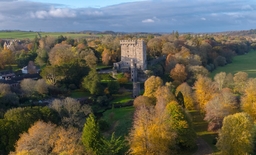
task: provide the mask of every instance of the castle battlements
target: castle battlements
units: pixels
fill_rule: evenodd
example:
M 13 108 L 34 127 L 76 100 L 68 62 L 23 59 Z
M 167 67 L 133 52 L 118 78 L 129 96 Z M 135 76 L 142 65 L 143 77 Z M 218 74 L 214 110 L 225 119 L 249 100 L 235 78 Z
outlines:
M 123 45 L 136 44 L 137 44 L 137 40 L 120 40 L 120 44 Z

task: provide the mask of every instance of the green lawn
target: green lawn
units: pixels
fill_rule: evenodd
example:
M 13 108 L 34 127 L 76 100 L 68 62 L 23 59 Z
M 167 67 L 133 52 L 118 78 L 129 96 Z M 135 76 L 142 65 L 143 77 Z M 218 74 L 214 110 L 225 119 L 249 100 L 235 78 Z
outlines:
M 39 37 L 37 33 L 38 32 L 21 31 L 14 31 L 10 32 L 0 32 L 0 38 L 3 39 L 32 39 L 36 37 L 34 36 L 38 36 Z M 93 35 L 85 34 L 73 33 L 57 32 L 51 32 L 53 33 L 47 32 L 40 32 L 40 33 L 42 37 L 47 36 L 49 36 L 56 37 L 56 38 L 61 35 L 68 37 L 74 38 L 87 37 L 91 36 L 94 37 L 98 37 L 102 35 Z
M 112 104 L 121 104 L 126 103 L 132 100 L 133 100 L 132 95 L 132 93 L 130 92 L 125 92 L 127 93 L 119 94 L 114 94 L 113 97 L 115 99 L 110 102 Z
M 78 90 L 74 90 L 73 92 L 72 90 L 70 97 L 75 98 L 81 98 L 90 96 L 90 93 L 86 91 Z
M 233 62 L 232 63 L 222 67 L 219 67 L 211 73 L 211 77 L 214 77 L 214 75 L 220 72 L 223 72 L 230 73 L 234 74 L 240 71 L 247 72 L 249 76 L 249 77 L 256 78 L 256 51 L 250 51 L 248 54 L 236 56 L 233 58 Z
M 205 117 L 198 111 L 194 110 L 195 111 L 189 111 L 190 115 L 191 115 L 194 128 L 195 132 L 196 130 L 197 135 L 201 137 L 203 139 L 210 145 L 214 152 L 218 152 L 217 148 L 216 148 L 215 144 L 213 144 L 216 139 L 217 133 L 213 132 L 211 132 L 207 131 L 208 123 L 202 119 Z
M 106 133 L 107 135 L 111 135 L 113 131 L 114 133 L 115 131 L 115 135 L 118 136 L 127 136 L 129 132 L 129 130 L 132 126 L 132 123 L 134 111 L 134 107 L 132 106 L 128 107 L 126 107 L 110 109 L 103 113 L 103 115 L 102 119 L 106 120 L 110 126 L 109 132 L 108 130 Z

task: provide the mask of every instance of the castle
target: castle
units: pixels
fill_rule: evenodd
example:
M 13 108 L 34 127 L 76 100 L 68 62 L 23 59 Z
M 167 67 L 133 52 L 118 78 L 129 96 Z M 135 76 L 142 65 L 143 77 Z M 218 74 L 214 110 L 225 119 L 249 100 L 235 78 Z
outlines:
M 143 75 L 143 71 L 147 69 L 146 50 L 146 46 L 144 41 L 142 40 L 122 40 L 120 41 L 121 49 L 121 61 L 116 63 L 114 63 L 114 69 L 118 70 L 116 71 L 126 72 L 130 72 L 131 76 L 131 80 L 133 83 L 133 97 L 137 97 L 139 95 L 140 91 L 140 81 L 143 81 L 140 75 Z

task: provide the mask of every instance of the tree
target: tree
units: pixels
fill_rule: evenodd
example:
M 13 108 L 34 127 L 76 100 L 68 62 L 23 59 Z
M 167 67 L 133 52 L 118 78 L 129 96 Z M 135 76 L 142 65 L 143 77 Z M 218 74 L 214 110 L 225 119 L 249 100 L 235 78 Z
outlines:
M 20 84 L 22 90 L 27 94 L 31 95 L 37 91 L 35 89 L 36 81 L 32 79 L 23 79 Z
M 157 113 L 163 113 L 165 108 L 168 103 L 172 101 L 176 101 L 176 99 L 173 93 L 171 92 L 169 87 L 165 86 L 162 86 L 158 87 L 155 93 L 156 101 L 155 109 Z
M 23 133 L 20 137 L 19 141 L 18 139 L 16 146 L 17 145 L 15 149 L 17 153 L 19 152 L 26 151 L 26 150 L 33 154 L 38 155 L 44 154 L 48 154 L 50 153 L 52 148 L 51 147 L 50 143 L 48 143 L 51 137 L 50 136 L 54 133 L 55 129 L 55 125 L 49 123 L 45 123 L 41 121 L 37 121 L 31 128 L 30 127 L 27 133 Z
M 65 78 L 61 75 L 59 70 L 57 66 L 46 66 L 46 68 L 45 66 L 40 74 L 46 82 L 47 83 L 50 85 L 55 85 L 59 82 Z
M 76 128 L 71 127 L 65 128 L 61 127 L 57 127 L 53 133 L 52 132 L 51 138 L 50 138 L 48 143 L 51 144 L 52 148 L 51 153 L 54 154 L 59 154 L 63 153 L 70 154 L 83 154 L 85 153 L 85 149 L 84 148 L 81 144 L 81 132 Z
M 19 137 L 19 130 L 16 125 L 15 122 L 4 119 L 0 119 L 0 150 L 5 154 L 9 154 L 7 153 L 14 150 L 14 145 L 17 140 Z
M 242 102 L 241 100 L 242 105 L 242 107 L 241 105 L 243 111 L 244 111 L 251 116 L 254 121 L 256 120 L 256 91 L 255 93 L 256 85 L 256 79 L 254 78 L 255 79 L 248 80 L 248 81 L 245 86 L 244 93 L 242 97 Z
M 83 78 L 82 87 L 85 89 L 89 90 L 91 94 L 96 95 L 96 94 L 100 94 L 102 90 L 100 83 L 100 78 L 97 72 L 95 71 L 97 70 L 91 70 L 87 76 Z
M 176 82 L 180 84 L 180 83 L 185 82 L 183 81 L 187 78 L 187 74 L 185 70 L 185 66 L 181 64 L 176 64 L 174 69 L 171 70 L 170 75 L 172 79 Z
M 175 92 L 176 96 L 177 96 L 179 92 L 181 92 L 183 96 L 184 100 L 185 109 L 190 110 L 196 109 L 195 108 L 193 95 L 192 90 L 192 88 L 185 82 L 183 83 L 177 87 Z
M 6 147 L 7 145 L 6 149 L 7 151 L 14 150 L 15 143 L 18 139 L 20 134 L 27 131 L 30 127 L 34 123 L 39 120 L 42 120 L 46 122 L 50 122 L 57 123 L 59 122 L 58 117 L 54 111 L 52 111 L 47 107 L 28 107 L 24 108 L 14 108 L 9 110 L 5 113 L 3 121 L 6 125 L 1 127 L 1 125 L 0 124 L 0 129 L 1 131 L 6 130 L 8 131 L 2 133 L 6 133 L 7 138 L 9 138 L 8 144 L 4 142 L 8 142 L 6 141 L 0 141 L 0 147 L 3 143 Z
M 59 154 L 63 153 L 72 154 L 83 154 L 85 150 L 83 148 L 79 143 L 80 143 L 81 132 L 77 131 L 79 130 L 74 128 L 69 128 L 65 129 L 62 127 L 56 127 L 56 125 L 50 123 L 46 123 L 42 121 L 37 121 L 33 126 L 29 128 L 28 132 L 22 134 L 17 142 L 16 147 L 16 153 L 18 154 L 27 151 L 32 154 L 38 155 L 45 154 Z
M 101 145 L 103 145 L 101 154 L 113 155 L 120 154 L 120 153 L 125 146 L 125 140 L 124 140 L 120 137 L 116 138 L 114 133 L 113 132 L 109 140 L 103 138 L 102 141 L 103 144 Z
M 79 129 L 82 129 L 83 125 L 85 121 L 86 116 L 91 113 L 91 107 L 85 104 L 86 105 L 81 105 L 80 102 L 75 99 L 67 97 L 68 98 L 66 98 L 62 100 L 56 99 L 49 105 L 50 107 L 58 112 L 60 119 L 61 117 L 61 122 L 62 126 L 67 127 L 71 127 L 69 126 L 76 127 Z
M 37 70 L 35 65 L 33 61 L 29 61 L 28 65 L 27 66 L 27 70 L 29 74 L 33 74 L 37 73 Z
M 94 54 L 94 53 L 90 54 L 89 53 L 86 57 L 85 55 L 86 64 L 90 67 L 88 68 L 95 69 L 96 68 L 98 59 L 97 58 Z
M 160 55 L 162 51 L 162 40 L 159 38 L 153 38 L 149 40 L 147 44 L 148 49 L 149 53 L 150 56 L 153 57 L 160 56 Z
M 217 84 L 218 85 L 218 89 L 221 90 L 223 88 L 225 81 L 226 77 L 226 73 L 225 72 L 221 72 L 219 73 L 214 76 L 214 80 Z
M 101 153 L 101 148 L 100 146 L 102 145 L 101 138 L 101 134 L 99 128 L 99 126 L 98 121 L 97 123 L 93 114 L 90 114 L 88 118 L 86 119 L 86 123 L 84 125 L 82 136 L 82 140 L 83 144 L 90 154 L 97 154 Z
M 161 78 L 159 77 L 152 76 L 146 80 L 144 84 L 145 90 L 144 94 L 142 95 L 144 96 L 151 97 L 149 98 L 154 98 L 154 94 L 158 88 L 159 87 L 163 85 L 163 82 Z
M 105 65 L 109 65 L 110 64 L 111 56 L 111 51 L 109 49 L 105 48 L 104 47 L 104 51 L 102 53 L 102 63 Z
M 110 94 L 113 94 L 117 93 L 120 87 L 119 83 L 116 81 L 110 81 L 108 84 L 108 90 Z
M 194 85 L 195 93 L 196 100 L 198 104 L 201 111 L 203 111 L 205 110 L 205 106 L 207 103 L 207 102 L 211 100 L 217 92 L 217 88 L 216 85 L 210 78 L 199 75 L 197 79 L 197 80 Z
M 3 96 L 7 94 L 11 93 L 10 85 L 6 84 L 0 83 L 0 96 Z
M 40 79 L 36 81 L 35 89 L 38 93 L 44 95 L 42 94 L 47 94 L 48 92 L 48 86 L 45 81 L 44 79 Z
M 202 66 L 188 66 L 188 75 L 189 79 L 193 82 L 197 79 L 199 75 L 204 76 L 208 76 L 209 73 L 207 69 Z
M 134 117 L 134 121 L 133 126 L 130 133 L 129 134 L 130 154 L 140 154 L 147 155 L 156 154 L 167 155 L 171 153 L 175 143 L 176 133 L 171 129 L 169 124 L 167 122 L 167 118 L 165 114 L 159 115 L 156 118 L 155 111 L 152 107 L 147 108 L 142 106 L 142 107 L 135 111 Z M 160 134 L 155 134 L 158 133 Z
M 248 80 L 248 74 L 245 72 L 236 72 L 238 73 L 234 74 L 233 81 L 234 79 L 234 92 L 238 92 L 238 93 L 242 94 L 244 89 L 245 89 L 245 85 L 247 80 Z
M 43 66 L 47 64 L 49 58 L 48 53 L 49 52 L 44 49 L 41 49 L 41 48 L 37 50 L 37 56 L 35 60 L 36 64 L 40 65 L 38 66 Z
M 193 129 L 191 120 L 179 104 L 175 101 L 171 101 L 166 107 L 165 112 L 166 113 L 168 117 L 168 121 L 170 128 L 172 128 L 177 133 L 176 144 L 181 147 L 194 148 L 196 143 L 195 144 L 196 138 L 196 134 L 194 130 Z
M 70 61 L 74 59 L 74 54 L 73 56 L 72 50 L 70 45 L 69 45 L 58 44 L 54 46 L 51 50 L 49 54 L 49 60 L 51 64 L 51 65 L 55 65 L 59 66 Z
M 136 109 L 141 107 L 142 106 L 151 107 L 149 106 L 154 106 L 155 102 L 154 104 L 151 99 L 149 97 L 145 96 L 139 96 L 135 98 L 133 104 L 133 105 Z
M 219 150 L 221 150 L 221 154 L 226 155 L 235 155 L 248 154 L 252 153 L 253 147 L 253 140 L 254 136 L 253 129 L 253 122 L 249 115 L 245 113 L 235 113 L 237 114 L 230 115 L 224 118 L 223 125 L 219 133 L 219 137 L 216 145 Z
M 216 131 L 220 129 L 222 125 L 222 120 L 223 122 L 224 117 L 228 116 L 228 115 L 236 113 L 238 110 L 238 105 L 237 100 L 234 94 L 231 93 L 229 89 L 224 89 L 217 95 L 208 102 L 205 107 L 205 112 L 206 112 L 204 120 L 208 121 L 209 122 L 208 126 L 208 130 L 211 131 Z

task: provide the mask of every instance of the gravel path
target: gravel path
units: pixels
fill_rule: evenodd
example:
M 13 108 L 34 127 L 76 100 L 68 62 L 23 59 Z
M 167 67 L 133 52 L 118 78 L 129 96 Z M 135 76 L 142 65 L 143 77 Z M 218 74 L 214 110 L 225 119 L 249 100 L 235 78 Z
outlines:
M 211 155 L 213 152 L 212 148 L 210 147 L 206 141 L 205 141 L 200 137 L 197 138 L 197 142 L 198 150 L 192 155 Z

